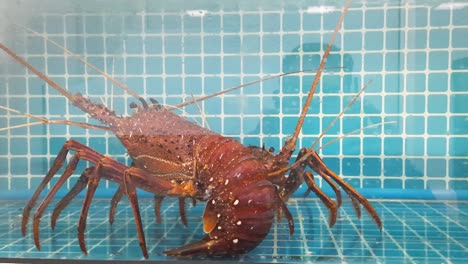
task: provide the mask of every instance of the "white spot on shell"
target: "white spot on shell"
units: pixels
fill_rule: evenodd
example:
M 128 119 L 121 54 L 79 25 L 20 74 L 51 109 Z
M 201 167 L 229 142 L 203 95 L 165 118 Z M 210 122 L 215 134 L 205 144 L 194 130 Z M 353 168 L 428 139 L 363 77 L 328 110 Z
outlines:
M 235 224 L 240 225 L 243 223 L 240 221 L 239 221 Z
M 221 215 L 222 214 L 217 214 L 218 219 Z
M 234 238 L 232 242 L 235 244 L 237 244 L 239 241 L 237 238 L 235 240 Z
M 214 178 L 212 176 L 209 180 L 210 182 L 213 181 Z
M 215 186 L 209 185 L 205 191 L 204 198 L 205 199 L 207 199 L 211 196 L 212 190 L 214 187 Z
M 223 228 L 220 226 L 218 226 L 218 230 L 221 230 Z
M 218 237 L 219 236 L 214 236 L 214 240 L 215 238 L 217 241 Z
M 239 200 L 237 199 L 236 199 L 233 204 L 234 205 L 238 205 L 239 204 Z
M 252 200 L 253 199 L 248 200 L 248 204 L 249 204 L 253 201 Z
M 212 200 L 212 204 L 215 204 L 216 203 L 215 200 Z
M 229 181 L 229 179 L 226 179 L 225 184 L 226 185 L 228 185 Z

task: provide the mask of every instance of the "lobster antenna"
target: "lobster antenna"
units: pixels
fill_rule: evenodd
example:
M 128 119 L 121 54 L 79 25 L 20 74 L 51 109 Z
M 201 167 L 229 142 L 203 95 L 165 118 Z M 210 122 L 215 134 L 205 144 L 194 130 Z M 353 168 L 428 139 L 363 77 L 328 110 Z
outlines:
M 110 109 L 114 109 L 114 83 L 112 82 L 110 89 L 111 89 L 110 98 Z M 115 61 L 114 56 L 111 57 L 112 61 L 112 70 L 111 74 L 112 78 L 114 76 L 115 68 Z
M 352 99 L 346 106 L 330 123 L 320 134 L 317 138 L 313 143 L 310 148 L 312 150 L 319 141 L 343 115 L 354 103 L 360 96 L 369 85 L 372 81 L 370 81 L 364 85 L 360 90 Z
M 24 124 L 2 128 L 0 128 L 0 131 L 4 131 L 9 130 L 26 127 L 29 127 L 37 125 L 59 124 L 63 124 L 73 126 L 75 126 L 87 129 L 95 129 L 107 131 L 110 129 L 108 127 L 90 124 L 89 123 L 69 121 L 70 120 L 51 120 L 41 117 L 37 116 L 27 113 L 22 113 L 19 111 L 11 108 L 5 107 L 0 105 L 0 109 L 2 109 L 7 111 L 12 112 L 31 118 L 38 120 L 40 121 L 36 122 Z
M 197 101 L 194 100 L 196 100 L 193 94 L 194 93 L 191 93 L 192 101 L 193 99 L 194 103 L 198 110 L 202 118 L 203 122 L 206 127 L 207 128 L 211 130 L 208 123 L 205 115 Z
M 299 134 L 301 130 L 309 109 L 312 99 L 321 76 L 326 62 L 328 57 L 334 41 L 338 32 L 341 27 L 343 21 L 348 9 L 353 1 L 349 0 L 346 5 L 340 17 L 330 40 L 323 56 L 320 63 L 319 69 L 318 69 L 313 82 L 310 89 L 305 103 L 303 107 L 297 124 L 293 135 L 290 139 L 286 141 L 286 143 L 281 151 L 288 155 L 292 154 L 292 149 L 294 151 L 297 140 Z
M 389 124 L 393 124 L 397 122 L 395 121 L 386 121 L 388 122 L 384 122 L 373 124 L 360 128 L 354 130 L 338 137 L 322 145 L 315 149 L 313 150 L 316 151 L 322 149 L 327 146 L 340 140 L 349 136 L 357 133 L 366 129 L 379 126 Z M 307 154 L 305 156 L 307 157 L 311 155 Z M 302 159 L 299 160 L 303 161 Z
M 359 128 L 340 136 L 330 141 L 311 151 L 310 151 L 297 160 L 291 165 L 287 167 L 278 170 L 271 173 L 267 174 L 268 177 L 275 176 L 286 172 L 299 165 L 315 152 L 323 148 L 344 138 L 369 128 L 375 127 L 387 124 L 392 124 L 397 122 L 393 121 L 388 121 L 386 122 L 385 122 L 374 124 Z
M 178 108 L 182 107 L 198 102 L 223 94 L 236 90 L 240 89 L 244 87 L 263 82 L 269 80 L 286 76 L 300 73 L 317 71 L 319 69 L 311 69 L 309 70 L 301 70 L 284 73 L 268 76 L 267 77 L 256 80 L 249 82 L 236 86 L 223 90 L 207 95 L 201 97 L 195 98 L 191 100 L 183 102 L 173 106 L 174 108 Z M 332 67 L 328 69 L 342 69 L 342 67 Z
M 295 162 L 290 166 L 287 168 L 288 170 L 294 168 L 294 167 L 299 165 L 300 163 L 304 161 L 315 152 L 325 147 L 342 139 L 351 135 L 370 128 L 380 126 L 387 124 L 392 124 L 397 122 L 395 121 L 386 121 L 388 122 L 383 122 L 370 125 L 360 128 L 354 130 L 338 137 L 325 144 L 324 144 L 310 152 L 305 154 L 304 156 Z
M 137 99 L 141 97 L 126 85 L 87 61 L 80 56 L 74 53 L 66 48 L 55 41 L 42 34 L 24 26 L 17 23 L 16 25 L 33 34 L 42 37 L 47 41 L 59 48 L 69 55 L 85 64 L 87 66 L 99 73 L 124 90 Z M 191 104 L 211 98 L 228 92 L 261 82 L 272 79 L 294 74 L 311 71 L 315 71 L 315 69 L 310 70 L 304 70 L 289 72 L 271 76 L 258 80 L 250 82 L 221 91 L 208 95 L 194 99 L 172 106 L 167 106 L 167 109 L 172 110 L 176 108 L 180 108 Z M 340 67 L 332 67 L 335 68 L 342 68 Z
M 46 36 L 39 33 L 31 29 L 19 24 L 16 24 L 21 27 L 25 30 L 37 36 L 40 36 L 50 43 L 61 49 L 67 54 L 80 61 L 90 68 L 94 70 L 113 82 L 115 84 L 134 97 L 138 99 L 140 96 L 135 92 L 123 83 L 119 81 L 110 75 L 95 66 L 84 59 L 80 56 L 74 53 L 66 48 L 55 41 L 51 39 L 50 39 Z

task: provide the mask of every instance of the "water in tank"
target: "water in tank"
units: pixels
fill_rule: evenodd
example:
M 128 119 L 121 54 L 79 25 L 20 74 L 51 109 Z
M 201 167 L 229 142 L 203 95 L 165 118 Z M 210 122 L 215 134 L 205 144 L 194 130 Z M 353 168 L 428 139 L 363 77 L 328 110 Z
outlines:
M 347 3 L 343 1 L 244 1 L 185 0 L 167 1 L 93 1 L 24 0 L 0 2 L 0 240 L 0 259 L 7 261 L 145 260 L 138 233 L 144 234 L 149 261 L 178 260 L 164 251 L 202 240 L 208 231 L 210 244 L 202 244 L 206 253 L 220 241 L 228 254 L 246 245 L 245 236 L 257 239 L 246 254 L 216 260 L 255 262 L 398 263 L 465 263 L 468 258 L 468 5 L 464 0 L 353 1 L 339 27 L 300 131 L 295 131 L 317 71 Z M 108 120 L 132 115 L 127 133 Z M 43 189 L 30 211 L 24 209 L 42 183 Z M 338 207 L 335 223 L 330 227 L 330 208 Z M 383 224 L 381 228 L 367 211 L 372 207 Z M 283 146 L 295 137 L 292 156 Z M 136 226 L 135 208 L 137 197 L 141 224 Z M 225 225 L 238 231 L 214 234 Z M 265 238 L 258 235 L 257 225 L 266 228 Z M 156 127 L 164 132 L 142 133 Z M 309 155 L 295 164 L 297 156 Z M 26 212 L 30 212 L 28 222 L 24 224 Z M 137 117 L 149 112 L 149 118 Z M 256 206 L 243 205 L 247 200 Z M 256 174 L 248 175 L 254 166 Z

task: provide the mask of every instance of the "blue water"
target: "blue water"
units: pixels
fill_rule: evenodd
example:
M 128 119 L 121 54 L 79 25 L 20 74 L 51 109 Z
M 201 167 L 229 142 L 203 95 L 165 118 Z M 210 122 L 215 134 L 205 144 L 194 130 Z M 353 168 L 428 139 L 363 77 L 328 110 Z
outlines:
M 327 228 L 325 207 L 315 198 L 303 199 L 304 188 L 300 189 L 288 204 L 295 220 L 296 233 L 290 238 L 285 221 L 274 225 L 268 237 L 258 248 L 238 260 L 255 262 L 460 263 L 467 262 L 468 163 L 468 3 L 418 0 L 409 2 L 389 0 L 385 1 L 355 1 L 348 12 L 331 52 L 299 139 L 299 146 L 308 147 L 365 84 L 371 82 L 363 94 L 319 142 L 318 147 L 363 126 L 383 124 L 347 137 L 318 151 L 326 165 L 371 200 L 382 218 L 384 229 L 380 232 L 366 214 L 358 221 L 349 203 L 344 204 L 335 228 Z M 265 77 L 298 70 L 311 70 L 317 67 L 344 5 L 344 1 L 222 1 L 209 0 L 203 1 L 71 1 L 43 0 L 43 1 L 0 2 L 0 41 L 73 93 L 80 92 L 124 115 L 131 115 L 130 103 L 139 101 L 52 44 L 48 39 L 59 43 L 127 85 L 144 98 L 155 98 L 163 104 L 172 105 Z M 126 151 L 112 134 L 63 125 L 35 126 L 4 130 L 36 121 L 16 112 L 0 109 L 0 257 L 17 258 L 124 260 L 141 259 L 131 210 L 125 201 L 119 208 L 116 221 L 112 227 L 107 223 L 107 210 L 116 185 L 102 180 L 90 211 L 87 236 L 89 255 L 81 254 L 76 238 L 76 226 L 81 204 L 79 198 L 64 212 L 55 231 L 50 231 L 48 210 L 41 224 L 42 251 L 36 250 L 30 232 L 23 239 L 19 229 L 22 209 L 48 170 L 65 140 L 74 139 L 125 164 L 131 164 Z M 278 150 L 292 133 L 315 72 L 304 72 L 281 78 L 277 78 L 176 110 L 181 115 L 226 136 L 236 138 L 246 145 L 273 147 Z M 68 103 L 62 96 L 2 53 L 0 57 L 0 105 L 51 120 L 93 121 Z M 141 207 L 151 260 L 169 260 L 160 252 L 199 239 L 203 234 L 201 226 L 202 204 L 188 210 L 189 227 L 184 227 L 178 218 L 177 205 L 172 199 L 165 202 L 163 224 L 155 224 L 152 203 L 146 194 L 142 196 Z M 56 196 L 65 194 L 88 164 L 80 163 L 75 174 Z M 316 184 L 332 197 L 334 192 L 317 176 Z

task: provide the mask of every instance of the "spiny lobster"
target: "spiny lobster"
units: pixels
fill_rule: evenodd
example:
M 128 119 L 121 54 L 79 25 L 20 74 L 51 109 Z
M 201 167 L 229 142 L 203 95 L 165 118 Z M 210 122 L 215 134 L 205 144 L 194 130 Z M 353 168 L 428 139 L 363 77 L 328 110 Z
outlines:
M 334 226 L 341 203 L 340 187 L 348 194 L 359 217 L 361 204 L 368 211 L 380 230 L 383 225 L 375 210 L 366 199 L 325 165 L 313 147 L 301 149 L 293 165 L 288 165 L 295 149 L 297 140 L 331 47 L 349 6 L 349 1 L 341 16 L 323 57 L 294 132 L 276 155 L 263 148 L 245 146 L 233 139 L 225 137 L 182 118 L 154 100 L 146 101 L 140 97 L 140 105 L 133 103 L 129 105 L 137 111 L 129 117 L 118 116 L 104 105 L 93 102 L 79 93 L 73 95 L 42 73 L 0 42 L 0 48 L 66 97 L 72 104 L 101 122 L 102 126 L 80 123 L 74 125 L 111 131 L 122 142 L 133 162 L 131 166 L 125 165 L 74 140 L 68 140 L 62 147 L 49 171 L 23 210 L 22 231 L 24 236 L 30 214 L 40 194 L 64 163 L 70 150 L 74 152 L 63 173 L 43 200 L 33 216 L 33 230 L 36 247 L 40 250 L 39 233 L 39 223 L 42 215 L 59 189 L 74 172 L 80 159 L 94 164 L 84 170 L 77 182 L 56 206 L 52 215 L 52 228 L 60 213 L 78 193 L 87 188 L 78 223 L 78 239 L 82 252 L 87 253 L 84 238 L 84 232 L 89 208 L 99 182 L 102 178 L 121 185 L 112 199 L 109 219 L 112 224 L 116 205 L 124 195 L 128 197 L 136 223 L 139 243 L 144 257 L 148 258 L 147 249 L 141 219 L 136 189 L 139 188 L 155 194 L 157 220 L 160 221 L 160 204 L 165 195 L 179 197 L 181 218 L 185 223 L 184 199 L 207 201 L 203 216 L 203 231 L 208 234 L 201 241 L 165 251 L 167 255 L 180 257 L 237 255 L 245 253 L 256 247 L 267 235 L 277 215 L 286 217 L 291 235 L 294 231 L 293 218 L 285 203 L 304 181 L 308 185 L 307 193 L 314 192 L 329 209 L 329 225 Z M 315 184 L 313 174 L 307 168 L 317 172 L 336 193 L 336 202 L 331 199 Z

